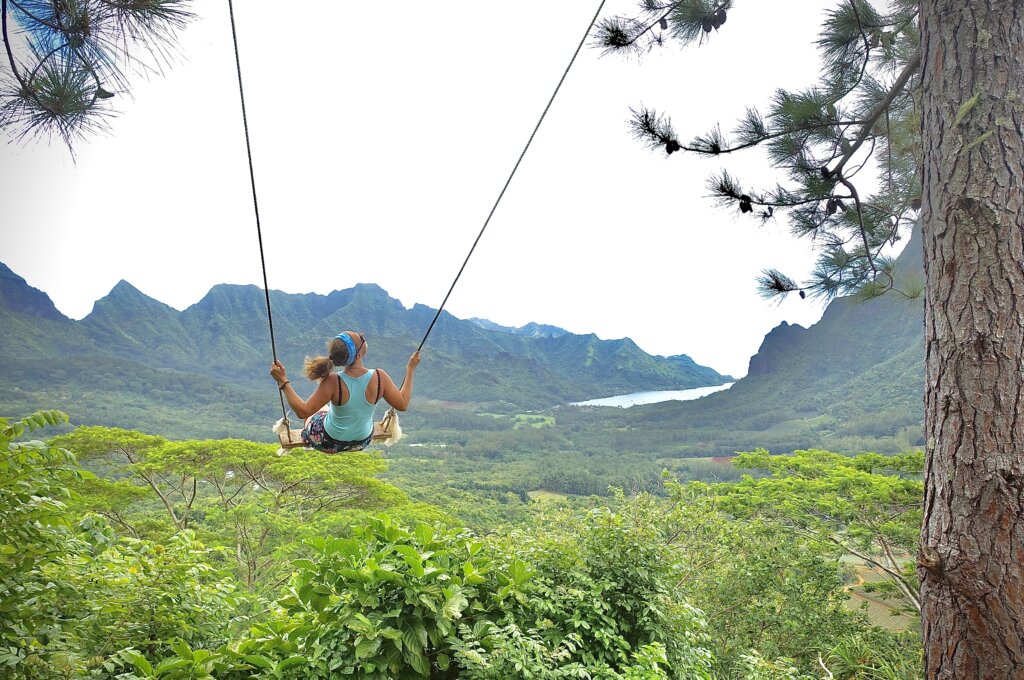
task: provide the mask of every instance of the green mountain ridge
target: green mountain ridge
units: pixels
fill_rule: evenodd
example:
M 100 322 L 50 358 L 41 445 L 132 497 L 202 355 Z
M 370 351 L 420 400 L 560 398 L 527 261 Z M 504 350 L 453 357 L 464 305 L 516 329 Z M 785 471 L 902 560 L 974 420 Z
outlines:
M 263 290 L 255 286 L 215 285 L 200 301 L 181 312 L 149 297 L 123 280 L 80 323 L 60 315 L 46 295 L 0 264 L 0 379 L 0 401 L 8 413 L 24 413 L 44 406 L 67 409 L 77 421 L 138 427 L 138 421 L 171 436 L 245 436 L 265 440 L 267 424 L 280 416 L 280 406 L 266 373 L 271 355 Z M 579 437 L 612 442 L 620 449 L 671 457 L 722 455 L 761 446 L 780 453 L 813 446 L 853 452 L 870 448 L 893 452 L 922 445 L 923 341 L 922 301 L 891 293 L 866 301 L 833 299 L 818 322 L 807 328 L 783 322 L 766 335 L 746 374 L 729 389 L 688 403 L 675 401 L 623 409 L 583 409 L 577 423 L 586 425 Z M 631 391 L 690 388 L 733 381 L 683 355 L 664 357 L 647 355 L 628 338 L 605 340 L 539 324 L 508 328 L 483 319 L 462 320 L 442 312 L 430 336 L 415 388 L 419 398 L 509 410 L 534 410 Z M 364 331 L 375 362 L 400 379 L 405 362 L 437 311 L 420 303 L 408 309 L 375 284 L 363 284 L 324 295 L 270 292 L 279 356 L 300 384 L 303 357 L 322 352 L 324 340 L 345 327 Z M 897 271 L 910 289 L 922 272 L 919 238 L 915 232 L 897 261 Z
M 60 315 L 46 294 L 32 287 L 8 268 L 0 264 L 0 358 L 0 403 L 5 412 L 18 414 L 49 406 L 69 411 L 75 423 L 128 424 L 132 413 L 140 429 L 158 431 L 151 426 L 162 422 L 172 436 L 222 436 L 226 433 L 266 439 L 267 424 L 280 416 L 280 403 L 267 372 L 272 358 L 263 289 L 249 285 L 217 284 L 199 301 L 181 312 L 148 296 L 122 280 L 79 322 Z M 648 356 L 631 339 L 605 340 L 533 324 L 541 333 L 511 333 L 442 313 L 433 329 L 417 376 L 416 393 L 421 398 L 443 401 L 501 404 L 514 409 L 540 409 L 567 402 L 644 389 L 678 389 L 721 384 L 733 380 L 682 355 L 672 357 Z M 418 304 L 408 309 L 375 284 L 360 284 L 324 295 L 270 292 L 278 356 L 299 382 L 304 357 L 324 352 L 326 339 L 349 327 L 364 332 L 370 345 L 372 361 L 401 381 L 405 364 L 437 310 Z

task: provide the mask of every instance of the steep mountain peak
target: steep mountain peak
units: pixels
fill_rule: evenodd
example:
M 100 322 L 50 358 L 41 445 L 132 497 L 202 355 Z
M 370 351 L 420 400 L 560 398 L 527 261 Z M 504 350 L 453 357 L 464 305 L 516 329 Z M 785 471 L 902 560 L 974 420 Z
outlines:
M 110 292 L 121 291 L 132 291 L 141 292 L 125 279 L 120 279 L 115 285 Z
M 50 298 L 42 291 L 29 285 L 24 278 L 18 275 L 5 265 L 0 262 L 0 309 L 14 313 L 56 320 L 68 319 L 57 310 Z
M 144 311 L 151 312 L 168 312 L 177 313 L 170 306 L 147 295 L 126 280 L 121 279 L 106 296 L 96 301 L 91 312 L 83 321 L 89 322 L 94 321 L 99 316 L 109 316 L 117 318 L 126 318 Z
M 751 357 L 748 366 L 747 376 L 766 375 L 779 369 L 780 365 L 777 359 L 778 355 L 788 355 L 791 348 L 797 344 L 807 329 L 797 324 L 791 324 L 783 320 L 781 323 L 766 334 L 756 354 Z
M 140 290 L 124 279 L 121 279 L 111 290 L 106 297 L 110 299 L 123 300 L 137 300 L 142 299 L 151 300 L 154 302 L 159 302 L 154 299 L 147 296 Z

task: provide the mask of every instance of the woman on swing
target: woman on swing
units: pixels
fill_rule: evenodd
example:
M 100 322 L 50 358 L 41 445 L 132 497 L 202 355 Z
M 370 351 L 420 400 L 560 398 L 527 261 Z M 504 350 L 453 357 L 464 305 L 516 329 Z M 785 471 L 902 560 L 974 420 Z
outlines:
M 373 417 L 376 404 L 381 397 L 398 411 L 405 411 L 410 403 L 414 372 L 420 361 L 420 352 L 414 352 L 408 362 L 402 386 L 397 387 L 391 377 L 382 369 L 369 370 L 363 363 L 368 345 L 362 333 L 344 331 L 327 342 L 328 355 L 305 360 L 304 373 L 311 380 L 320 382 L 307 400 L 303 400 L 290 384 L 283 364 L 275 360 L 270 371 L 294 413 L 306 421 L 301 437 L 308 446 L 325 453 L 363 450 L 371 442 L 373 435 Z M 335 366 L 344 368 L 334 373 Z

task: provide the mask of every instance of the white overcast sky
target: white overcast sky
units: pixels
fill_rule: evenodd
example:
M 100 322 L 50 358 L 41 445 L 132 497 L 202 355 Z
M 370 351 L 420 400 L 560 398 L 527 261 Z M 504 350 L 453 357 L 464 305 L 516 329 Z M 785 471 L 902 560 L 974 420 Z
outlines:
M 280 2 L 241 0 L 236 11 L 270 288 L 292 293 L 325 292 L 375 282 L 407 306 L 440 304 L 598 4 L 591 0 L 495 2 Z M 768 265 L 802 276 L 813 261 L 810 244 L 791 240 L 785 222 L 766 224 L 712 205 L 704 181 L 723 163 L 749 184 L 764 186 L 775 179 L 759 152 L 713 160 L 650 152 L 628 134 L 629 108 L 643 104 L 668 113 L 684 140 L 720 122 L 728 130 L 748 105 L 764 106 L 775 87 L 810 86 L 817 76 L 817 55 L 813 46 L 828 0 L 802 0 L 792 13 L 779 13 L 779 4 L 737 0 L 725 26 L 703 48 L 672 45 L 636 61 L 583 50 L 445 309 L 459 318 L 482 317 L 510 327 L 537 321 L 608 339 L 630 337 L 650 354 L 685 354 L 721 372 L 741 377 L 765 334 L 782 321 L 810 325 L 821 316 L 820 304 L 794 299 L 777 306 L 758 297 L 754 278 Z M 0 149 L 1 261 L 51 297 L 63 314 L 80 319 L 121 279 L 179 310 L 198 302 L 215 283 L 262 284 L 226 1 L 194 3 L 199 18 L 180 34 L 180 56 L 162 75 L 136 79 L 132 98 L 121 95 L 110 132 L 78 144 L 76 162 L 59 142 L 17 143 L 8 136 Z M 633 2 L 608 0 L 604 15 L 632 12 Z

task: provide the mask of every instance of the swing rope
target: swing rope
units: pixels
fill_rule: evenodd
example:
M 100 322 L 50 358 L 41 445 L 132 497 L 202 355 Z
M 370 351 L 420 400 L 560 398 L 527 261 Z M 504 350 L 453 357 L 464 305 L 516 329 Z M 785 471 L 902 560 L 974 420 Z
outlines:
M 243 123 L 248 161 L 250 180 L 258 241 L 261 265 L 273 360 L 277 362 L 276 345 L 264 251 L 252 153 L 247 118 L 235 20 L 233 8 L 233 0 L 228 0 L 229 11 L 237 74 Z M 287 411 L 283 391 L 279 390 L 280 403 L 284 422 L 288 424 Z
M 545 118 L 585 43 L 586 39 L 601 13 L 606 0 L 601 0 L 597 9 L 531 133 L 525 145 L 464 260 L 449 289 L 418 346 L 417 351 L 421 350 L 440 316 L 448 300 L 513 179 Z M 247 117 L 235 19 L 232 0 L 228 0 L 228 4 L 237 73 L 253 203 L 259 248 L 265 298 L 273 359 L 277 361 L 276 345 L 260 219 L 253 161 Z M 288 423 L 284 394 L 279 389 L 279 395 L 284 422 Z
M 601 0 L 597 9 L 566 68 L 556 86 L 519 157 L 499 194 L 451 285 L 421 341 L 416 351 L 421 350 L 434 327 L 467 264 L 511 182 L 523 159 L 554 101 L 559 91 L 603 8 L 606 0 Z

